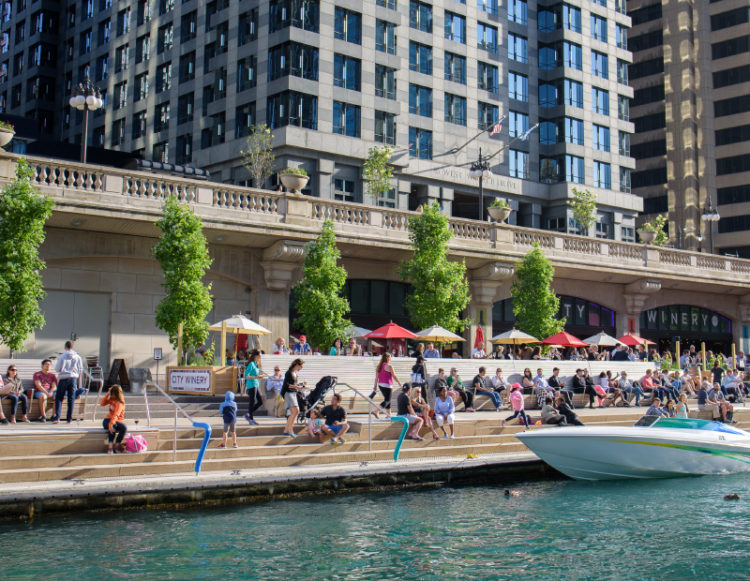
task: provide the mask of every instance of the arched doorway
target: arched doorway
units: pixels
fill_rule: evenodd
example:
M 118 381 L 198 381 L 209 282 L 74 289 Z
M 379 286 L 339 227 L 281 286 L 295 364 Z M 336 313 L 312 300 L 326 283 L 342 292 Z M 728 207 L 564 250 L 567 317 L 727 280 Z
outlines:
M 718 313 L 705 308 L 688 305 L 669 305 L 647 310 L 640 314 L 640 335 L 645 338 L 657 343 L 659 352 L 667 350 L 674 351 L 676 341 L 680 341 L 681 349 L 694 345 L 700 350 L 701 342 L 705 342 L 707 350 L 727 355 L 731 353 L 732 333 L 732 323 L 730 319 Z
M 602 305 L 580 298 L 560 294 L 560 308 L 557 316 L 566 318 L 565 330 L 579 338 L 585 338 L 602 331 L 614 336 L 615 331 L 616 312 Z M 513 302 L 510 298 L 493 303 L 493 335 L 511 329 L 515 323 L 515 318 L 513 314 Z

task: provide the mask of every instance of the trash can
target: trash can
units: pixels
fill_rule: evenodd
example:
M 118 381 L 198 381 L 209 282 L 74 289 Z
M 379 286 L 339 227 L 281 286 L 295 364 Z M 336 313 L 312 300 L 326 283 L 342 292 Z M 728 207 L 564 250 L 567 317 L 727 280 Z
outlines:
M 152 380 L 150 369 L 146 368 L 130 368 L 128 375 L 129 379 L 129 388 L 130 393 L 138 394 L 143 393 L 147 382 Z

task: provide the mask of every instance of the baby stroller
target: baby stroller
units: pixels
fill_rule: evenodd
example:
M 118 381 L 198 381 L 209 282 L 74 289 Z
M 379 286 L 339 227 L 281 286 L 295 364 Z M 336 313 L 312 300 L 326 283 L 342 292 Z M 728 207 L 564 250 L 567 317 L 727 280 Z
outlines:
M 314 389 L 306 396 L 298 391 L 297 397 L 300 410 L 298 421 L 303 423 L 309 420 L 309 412 L 323 400 L 328 392 L 335 387 L 338 378 L 331 376 L 323 376 L 317 383 Z

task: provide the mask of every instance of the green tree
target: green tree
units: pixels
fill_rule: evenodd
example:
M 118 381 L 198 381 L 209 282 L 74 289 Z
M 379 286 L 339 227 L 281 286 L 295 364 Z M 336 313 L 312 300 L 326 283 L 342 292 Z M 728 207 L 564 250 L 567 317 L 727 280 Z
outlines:
M 596 194 L 587 189 L 581 190 L 573 187 L 573 196 L 570 202 L 574 218 L 581 226 L 586 236 L 590 228 L 595 223 L 596 209 Z
M 39 248 L 45 239 L 44 225 L 52 213 L 54 202 L 48 198 L 40 195 L 32 182 L 33 171 L 24 158 L 17 162 L 15 179 L 3 189 L 0 199 L 0 340 L 12 351 L 24 351 L 24 342 L 33 331 L 45 325 L 45 318 L 39 307 L 39 303 L 46 295 L 42 286 L 41 273 L 46 264 L 39 256 Z
M 394 148 L 387 146 L 370 148 L 367 159 L 365 160 L 363 168 L 363 179 L 368 185 L 369 192 L 373 196 L 375 203 L 379 199 L 387 195 L 392 187 L 392 167 L 389 163 Z
M 325 348 L 330 346 L 337 337 L 344 337 L 352 322 L 345 317 L 350 309 L 348 300 L 342 296 L 342 290 L 347 278 L 347 271 L 337 264 L 341 256 L 336 244 L 333 222 L 326 220 L 323 224 L 321 233 L 317 239 L 306 244 L 303 268 L 303 277 L 294 288 L 294 294 L 298 315 L 294 323 L 304 331 L 311 346 Z
M 273 153 L 273 138 L 270 129 L 264 124 L 259 125 L 253 125 L 246 141 L 246 149 L 240 151 L 243 157 L 243 164 L 251 175 L 255 187 L 259 188 L 263 188 L 267 180 L 273 173 L 274 169 L 275 157 Z
M 513 300 L 513 310 L 519 329 L 536 337 L 542 339 L 557 333 L 563 329 L 566 319 L 558 319 L 559 301 L 551 286 L 554 275 L 554 269 L 550 262 L 544 255 L 539 246 L 535 244 L 534 249 L 516 264 L 514 281 L 511 288 L 511 296 Z
M 453 332 L 462 331 L 468 324 L 470 320 L 460 318 L 460 314 L 467 306 L 470 300 L 465 262 L 448 261 L 448 243 L 453 235 L 448 224 L 449 220 L 442 213 L 438 203 L 424 206 L 423 213 L 409 219 L 409 234 L 414 253 L 412 259 L 403 262 L 398 269 L 402 280 L 413 283 L 411 292 L 406 301 L 406 306 L 413 324 L 420 328 L 424 328 L 437 324 Z
M 205 284 L 201 281 L 212 262 L 209 253 L 201 222 L 188 205 L 180 203 L 175 196 L 169 196 L 165 201 L 163 208 L 163 216 L 155 223 L 163 233 L 152 250 L 154 256 L 159 262 L 163 271 L 165 280 L 162 285 L 165 290 L 166 295 L 156 308 L 156 323 L 159 328 L 166 332 L 173 347 L 177 348 L 178 325 L 183 323 L 183 353 L 178 354 L 182 362 L 186 352 L 191 351 L 205 342 L 208 334 L 208 325 L 206 318 L 212 307 L 211 284 Z

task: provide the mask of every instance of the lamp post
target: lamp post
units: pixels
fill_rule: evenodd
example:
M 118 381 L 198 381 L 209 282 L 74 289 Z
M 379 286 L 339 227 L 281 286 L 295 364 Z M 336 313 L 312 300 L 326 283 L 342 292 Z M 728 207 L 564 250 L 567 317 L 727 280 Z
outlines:
M 482 157 L 482 151 L 480 147 L 478 160 L 471 165 L 469 175 L 474 178 L 478 178 L 479 184 L 479 209 L 478 218 L 480 221 L 484 221 L 483 188 L 483 179 L 491 177 L 493 174 L 489 168 L 490 166 L 488 161 Z
M 709 238 L 709 252 L 714 254 L 713 227 L 713 223 L 720 221 L 720 216 L 717 210 L 713 206 L 709 196 L 706 208 L 704 210 L 701 216 L 701 220 L 706 223 L 706 229 L 708 230 Z
M 83 121 L 81 151 L 81 162 L 86 164 L 87 148 L 88 124 L 88 112 L 100 109 L 103 105 L 103 101 L 99 89 L 92 84 L 87 76 L 83 83 L 79 83 L 69 100 L 70 106 L 80 111 L 83 111 Z

